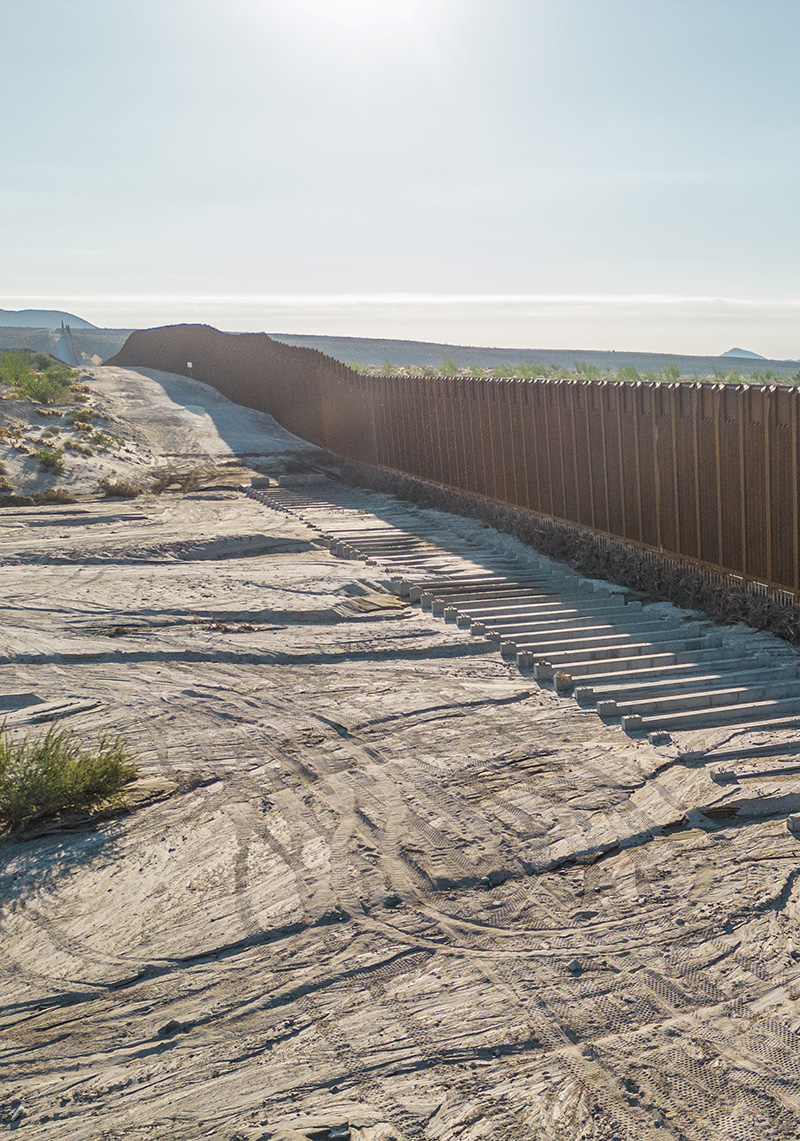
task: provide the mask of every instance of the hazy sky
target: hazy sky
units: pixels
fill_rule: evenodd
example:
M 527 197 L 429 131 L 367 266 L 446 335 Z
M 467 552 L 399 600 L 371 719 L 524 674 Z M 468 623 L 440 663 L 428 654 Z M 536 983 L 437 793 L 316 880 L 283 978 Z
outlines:
M 526 347 L 626 348 L 717 353 L 737 345 L 773 356 L 800 357 L 800 0 L 0 0 L 3 111 L 0 120 L 0 307 L 49 306 L 69 309 L 101 325 L 133 325 L 204 319 L 223 328 L 363 334 Z

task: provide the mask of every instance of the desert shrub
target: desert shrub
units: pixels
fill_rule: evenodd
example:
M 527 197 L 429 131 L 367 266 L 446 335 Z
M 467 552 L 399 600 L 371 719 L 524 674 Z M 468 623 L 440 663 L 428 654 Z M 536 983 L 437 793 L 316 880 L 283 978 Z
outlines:
M 72 407 L 64 413 L 64 418 L 71 423 L 79 422 L 84 425 L 90 421 L 93 413 L 92 410 L 84 407 Z
M 347 362 L 346 367 L 353 371 L 361 374 L 365 374 L 369 372 L 368 366 L 358 362 Z
M 27 377 L 32 374 L 27 354 L 17 350 L 12 350 L 0 354 L 0 381 L 6 385 L 17 386 Z
M 93 449 L 75 440 L 67 439 L 63 443 L 63 450 L 87 456 L 90 456 L 94 454 Z
M 159 494 L 169 491 L 177 491 L 185 493 L 195 490 L 205 484 L 216 476 L 216 470 L 213 466 L 201 465 L 192 468 L 182 469 L 168 464 L 164 467 L 151 470 L 147 490 L 155 494 Z M 284 461 L 285 470 L 308 470 L 308 466 L 295 468 L 291 461 Z
M 43 469 L 59 473 L 64 472 L 64 459 L 62 450 L 53 448 L 42 448 L 36 450 L 33 454 L 34 458 Z
M 45 370 L 55 363 L 55 359 L 48 354 L 43 352 L 36 352 L 31 355 L 30 362 L 33 369 L 40 372 Z
M 15 508 L 27 506 L 34 506 L 36 501 L 33 497 L 21 495 L 17 495 L 12 493 L 0 492 L 0 508 L 10 507 Z
M 639 380 L 639 376 L 637 370 L 632 366 L 626 366 L 619 366 L 617 374 L 618 380 L 626 382 L 635 382 Z
M 119 440 L 99 430 L 92 432 L 88 439 L 89 445 L 96 448 L 106 450 L 119 444 Z
M 19 387 L 25 396 L 34 401 L 44 404 L 51 404 L 63 402 L 71 398 L 70 385 L 48 373 L 38 374 L 31 372 L 19 382 Z
M 134 498 L 138 496 L 142 493 L 142 489 L 138 487 L 133 482 L 105 477 L 99 482 L 98 488 L 108 497 Z
M 459 372 L 459 364 L 450 358 L 444 357 L 439 369 L 441 376 L 456 376 Z
M 66 489 L 56 487 L 48 489 L 43 492 L 37 494 L 36 498 L 42 502 L 55 503 L 77 503 L 76 497 Z
M 678 365 L 673 363 L 666 366 L 663 371 L 665 379 L 670 382 L 677 382 L 680 378 L 680 369 Z
M 93 808 L 105 803 L 121 803 L 124 786 L 136 777 L 138 770 L 123 737 L 103 736 L 93 748 L 84 749 L 73 731 L 51 727 L 44 737 L 34 740 L 27 736 L 21 740 L 14 740 L 4 726 L 0 730 L 0 818 L 9 832 L 23 830 L 34 821 L 55 816 L 69 810 Z
M 75 440 L 66 439 L 63 443 L 63 450 L 86 456 L 90 456 L 94 454 L 93 449 Z
M 589 363 L 575 362 L 575 371 L 584 379 L 588 381 L 596 381 L 599 376 L 599 371 L 596 365 Z
M 74 369 L 62 362 L 51 359 L 48 365 L 43 370 L 49 378 L 55 382 L 67 385 L 72 385 L 79 376 Z
M 515 367 L 515 372 L 518 377 L 522 379 L 534 379 L 546 375 L 546 368 L 538 362 L 521 362 Z

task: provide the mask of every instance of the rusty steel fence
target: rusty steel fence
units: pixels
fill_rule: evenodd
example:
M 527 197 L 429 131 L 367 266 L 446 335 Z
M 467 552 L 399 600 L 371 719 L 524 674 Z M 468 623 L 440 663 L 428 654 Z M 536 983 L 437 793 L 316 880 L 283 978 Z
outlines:
M 153 367 L 186 374 L 189 359 L 193 375 L 239 402 L 270 413 L 288 430 L 356 463 L 380 466 L 626 542 L 662 558 L 684 562 L 778 595 L 782 601 L 800 600 L 800 485 L 798 478 L 800 395 L 798 388 L 561 380 L 502 380 L 489 378 L 364 376 L 315 350 L 286 346 L 261 334 L 224 334 L 204 326 L 177 326 L 134 333 L 112 363 Z

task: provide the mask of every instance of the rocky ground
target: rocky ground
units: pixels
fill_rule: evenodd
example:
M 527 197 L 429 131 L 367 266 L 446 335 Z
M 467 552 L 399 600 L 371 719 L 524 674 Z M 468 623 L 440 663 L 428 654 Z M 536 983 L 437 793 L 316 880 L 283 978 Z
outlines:
M 142 481 L 173 463 L 197 485 L 123 501 L 91 498 L 99 473 L 88 464 L 71 474 L 79 502 L 0 511 L 0 696 L 19 733 L 57 712 L 87 737 L 108 729 L 125 732 L 143 768 L 128 814 L 0 845 L 0 1120 L 34 1138 L 322 1139 L 348 1136 L 361 1141 L 519 1139 L 550 1141 L 784 1141 L 800 1128 L 800 846 L 785 824 L 800 788 L 789 754 L 734 784 L 710 758 L 686 764 L 677 748 L 656 749 L 519 674 L 493 647 L 394 599 L 375 567 L 335 559 L 305 524 L 267 510 L 237 490 L 256 466 L 279 473 L 317 456 L 270 421 L 180 377 L 98 368 L 87 382 L 97 406 L 126 442 L 113 460 L 115 475 Z M 720 746 L 732 733 L 716 731 L 693 746 Z

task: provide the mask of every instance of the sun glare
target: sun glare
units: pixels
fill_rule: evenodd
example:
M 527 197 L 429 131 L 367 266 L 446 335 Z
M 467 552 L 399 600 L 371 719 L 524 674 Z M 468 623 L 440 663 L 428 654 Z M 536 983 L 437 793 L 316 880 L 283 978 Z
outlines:
M 354 41 L 367 42 L 398 35 L 402 37 L 419 33 L 427 22 L 431 7 L 430 0 L 426 3 L 422 0 L 293 0 L 289 8 L 294 26 L 301 25 L 310 33 L 336 34 L 343 35 Z

